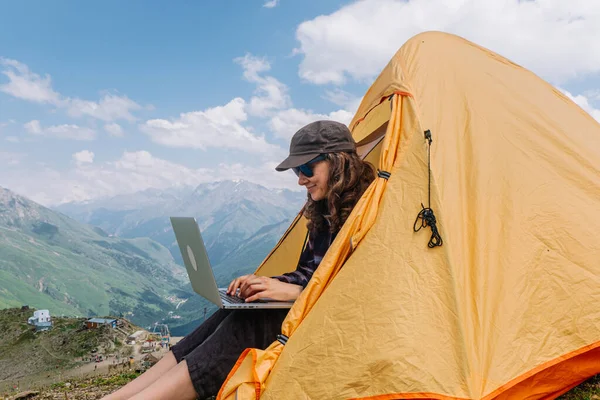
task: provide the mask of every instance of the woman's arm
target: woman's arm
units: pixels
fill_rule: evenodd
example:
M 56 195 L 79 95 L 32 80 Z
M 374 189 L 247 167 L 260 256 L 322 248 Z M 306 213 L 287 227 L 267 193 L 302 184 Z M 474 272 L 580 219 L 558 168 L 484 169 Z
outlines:
M 229 286 L 227 293 L 230 295 L 236 295 L 244 299 L 248 302 L 260 299 L 267 298 L 280 301 L 292 301 L 296 299 L 302 291 L 303 287 L 299 285 L 283 282 L 276 279 L 263 276 L 249 275 L 244 275 L 232 281 Z
M 266 298 L 279 301 L 293 301 L 297 299 L 304 288 L 299 285 L 282 282 L 273 278 L 262 276 L 255 276 L 251 279 L 248 279 L 240 289 L 240 297 L 244 298 L 246 302 L 250 302 Z
M 268 298 L 281 301 L 290 301 L 295 300 L 306 286 L 317 268 L 335 236 L 328 231 L 324 231 L 314 235 L 310 235 L 304 250 L 301 254 L 296 270 L 292 272 L 269 278 L 261 276 L 251 275 L 244 275 L 232 281 L 228 288 L 228 294 L 233 295 L 237 294 L 248 302 L 264 298 Z

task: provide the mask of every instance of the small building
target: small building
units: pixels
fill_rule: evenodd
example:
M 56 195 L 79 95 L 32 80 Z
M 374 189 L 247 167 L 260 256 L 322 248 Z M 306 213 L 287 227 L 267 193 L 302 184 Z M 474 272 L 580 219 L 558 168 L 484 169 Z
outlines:
M 99 326 L 107 325 L 113 328 L 116 328 L 117 324 L 117 320 L 116 319 L 96 318 L 92 318 L 86 321 L 86 327 L 89 329 L 95 329 L 101 327 Z
M 49 311 L 50 310 L 35 310 L 33 316 L 28 319 L 28 324 L 32 325 L 36 323 L 43 322 L 51 322 L 51 317 Z
M 143 330 L 139 330 L 135 332 L 127 337 L 127 342 L 133 344 L 137 341 L 145 340 L 147 338 L 147 334 L 148 332 Z
M 35 310 L 33 316 L 28 318 L 27 323 L 36 327 L 36 331 L 43 331 L 51 329 L 52 325 L 52 322 L 49 310 Z

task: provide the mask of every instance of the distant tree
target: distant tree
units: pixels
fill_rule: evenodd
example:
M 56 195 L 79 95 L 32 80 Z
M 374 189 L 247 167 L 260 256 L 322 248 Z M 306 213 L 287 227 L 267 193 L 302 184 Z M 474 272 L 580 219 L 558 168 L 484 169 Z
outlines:
M 59 232 L 59 228 L 56 226 L 52 224 L 50 224 L 46 222 L 41 221 L 36 223 L 33 226 L 33 232 L 39 235 L 44 236 L 51 238 L 52 238 Z

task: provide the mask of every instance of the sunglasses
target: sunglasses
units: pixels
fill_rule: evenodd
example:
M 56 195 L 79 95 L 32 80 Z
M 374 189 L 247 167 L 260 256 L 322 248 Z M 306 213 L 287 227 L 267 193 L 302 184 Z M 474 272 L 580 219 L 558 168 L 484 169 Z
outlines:
M 298 177 L 301 171 L 304 176 L 305 176 L 309 178 L 313 176 L 313 168 L 312 164 L 326 159 L 325 155 L 321 154 L 308 162 L 297 167 L 293 167 L 292 169 L 294 173 L 295 173 Z

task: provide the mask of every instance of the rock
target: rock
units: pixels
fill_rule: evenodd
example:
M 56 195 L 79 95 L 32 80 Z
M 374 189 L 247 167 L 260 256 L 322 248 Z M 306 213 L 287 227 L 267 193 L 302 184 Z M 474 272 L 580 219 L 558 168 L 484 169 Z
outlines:
M 31 391 L 27 391 L 21 392 L 12 397 L 11 400 L 21 400 L 33 398 L 39 394 L 39 392 L 29 390 Z

